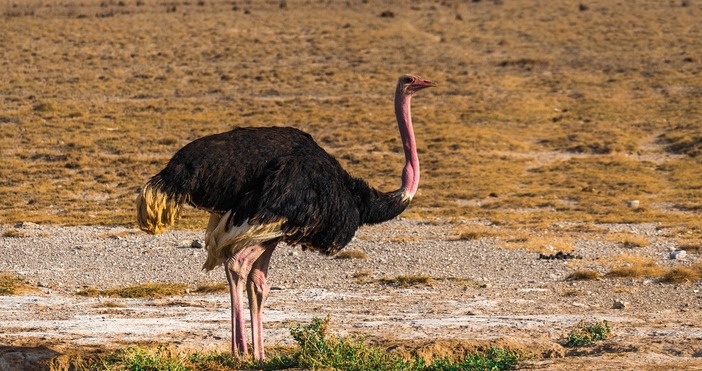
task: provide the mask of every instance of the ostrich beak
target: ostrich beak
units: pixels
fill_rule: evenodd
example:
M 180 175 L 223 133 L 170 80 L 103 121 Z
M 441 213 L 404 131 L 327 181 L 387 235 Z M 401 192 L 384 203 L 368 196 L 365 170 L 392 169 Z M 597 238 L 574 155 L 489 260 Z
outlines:
M 431 87 L 435 87 L 438 85 L 434 82 L 429 80 L 418 78 L 409 86 L 409 90 L 413 91 L 414 92 L 427 88 Z

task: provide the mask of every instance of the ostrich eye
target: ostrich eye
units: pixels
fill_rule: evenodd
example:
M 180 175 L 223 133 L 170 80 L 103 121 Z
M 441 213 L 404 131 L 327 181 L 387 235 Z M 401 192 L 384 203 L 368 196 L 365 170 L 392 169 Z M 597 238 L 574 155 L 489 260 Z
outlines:
M 413 82 L 413 79 L 410 77 L 405 77 L 404 79 L 404 83 L 407 84 L 409 84 Z

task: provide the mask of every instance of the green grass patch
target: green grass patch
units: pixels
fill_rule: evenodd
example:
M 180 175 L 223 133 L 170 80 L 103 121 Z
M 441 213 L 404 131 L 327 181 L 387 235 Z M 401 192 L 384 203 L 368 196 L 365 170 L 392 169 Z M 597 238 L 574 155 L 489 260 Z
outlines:
M 291 326 L 290 333 L 298 346 L 270 351 L 268 359 L 262 363 L 247 360 L 241 361 L 229 353 L 215 352 L 202 352 L 188 353 L 161 346 L 151 349 L 139 346 L 128 347 L 103 355 L 69 361 L 74 370 L 146 370 L 153 371 L 257 369 L 264 370 L 303 369 L 327 369 L 357 371 L 383 370 L 394 371 L 509 370 L 515 368 L 525 357 L 518 352 L 506 349 L 494 348 L 453 358 L 447 357 L 428 360 L 418 356 L 406 357 L 382 347 L 369 345 L 363 336 L 337 337 L 329 334 L 329 316 L 325 319 L 315 318 L 308 324 Z
M 612 328 L 608 321 L 604 320 L 587 323 L 581 320 L 569 334 L 566 340 L 566 346 L 573 347 L 588 345 L 598 341 L 605 340 L 611 337 Z

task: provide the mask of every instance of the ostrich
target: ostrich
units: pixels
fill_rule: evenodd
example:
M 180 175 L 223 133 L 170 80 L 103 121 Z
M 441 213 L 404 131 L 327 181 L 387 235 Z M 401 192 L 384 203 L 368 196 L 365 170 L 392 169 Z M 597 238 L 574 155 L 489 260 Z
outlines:
M 211 270 L 223 264 L 230 289 L 232 328 L 232 354 L 245 358 L 247 351 L 243 307 L 243 291 L 246 286 L 251 317 L 253 356 L 255 360 L 264 360 L 262 312 L 269 289 L 267 274 L 271 256 L 277 244 L 283 242 L 330 255 L 337 252 L 349 243 L 360 225 L 380 223 L 396 217 L 407 207 L 417 190 L 420 175 L 416 144 L 411 121 L 410 102 L 413 93 L 437 84 L 413 75 L 404 75 L 399 78 L 394 96 L 395 110 L 405 156 L 401 188 L 393 192 L 381 192 L 347 173 L 338 162 L 315 142 L 310 135 L 290 127 L 237 128 L 228 132 L 203 137 L 186 145 L 175 154 L 163 170 L 145 184 L 137 198 L 137 218 L 140 229 L 154 234 L 173 224 L 184 203 L 211 212 L 205 237 L 208 256 L 202 269 Z

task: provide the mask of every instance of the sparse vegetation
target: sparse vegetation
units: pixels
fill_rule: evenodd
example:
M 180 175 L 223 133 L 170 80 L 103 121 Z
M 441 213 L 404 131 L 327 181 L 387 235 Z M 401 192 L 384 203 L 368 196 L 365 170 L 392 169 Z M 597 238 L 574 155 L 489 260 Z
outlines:
M 404 218 L 467 218 L 524 227 L 568 221 L 577 223 L 666 221 L 690 228 L 702 225 L 697 212 L 702 207 L 700 150 L 699 89 L 702 83 L 698 60 L 689 51 L 702 49 L 700 30 L 686 26 L 699 20 L 699 8 L 690 6 L 674 17 L 655 18 L 672 10 L 663 1 L 644 7 L 626 2 L 602 5 L 617 16 L 598 20 L 603 24 L 594 31 L 590 17 L 569 18 L 569 26 L 557 32 L 541 20 L 544 14 L 563 14 L 569 3 L 561 0 L 533 6 L 532 1 L 506 2 L 500 6 L 485 6 L 485 2 L 461 3 L 461 15 L 474 14 L 472 21 L 442 22 L 457 17 L 455 8 L 416 6 L 410 30 L 401 27 L 410 14 L 392 10 L 394 18 L 367 17 L 387 11 L 384 4 L 306 4 L 267 2 L 251 5 L 206 1 L 163 3 L 88 0 L 79 3 L 9 2 L 3 9 L 7 22 L 0 23 L 6 59 L 14 62 L 0 77 L 3 111 L 0 115 L 0 148 L 4 148 L 0 195 L 5 202 L 0 217 L 6 224 L 24 220 L 38 223 L 132 225 L 134 190 L 159 170 L 177 149 L 195 138 L 237 126 L 292 125 L 309 132 L 350 171 L 384 190 L 396 188 L 403 154 L 392 121 L 388 92 L 400 70 L 409 70 L 407 50 L 387 54 L 400 42 L 416 41 L 427 56 L 415 72 L 438 81 L 440 87 L 424 95 L 415 110 L 420 157 L 426 176 Z M 258 36 L 241 38 L 236 48 L 224 48 L 231 41 L 227 33 L 209 33 L 209 25 L 229 22 L 234 11 L 240 26 Z M 514 27 L 530 31 L 530 38 L 512 30 L 486 32 L 466 43 L 474 28 L 501 30 L 509 14 L 519 14 Z M 207 216 L 202 212 L 188 209 L 176 227 L 204 229 Z M 29 43 L 38 57 L 30 70 L 22 67 Z M 455 233 L 459 239 L 483 238 L 489 234 L 468 230 Z M 280 22 L 269 24 L 254 16 L 274 11 Z M 646 33 L 647 48 L 641 47 L 638 33 L 616 32 L 624 27 Z M 49 42 L 44 32 L 57 29 L 65 30 Z M 176 19 L 183 24 L 180 28 L 156 27 Z M 174 68 L 167 62 L 178 59 L 192 68 Z M 639 199 L 642 207 L 628 208 L 626 200 Z M 137 42 L 150 48 L 128 54 Z M 310 59 L 326 59 L 323 71 Z M 304 34 L 310 37 L 289 40 L 287 34 Z M 408 242 L 419 237 L 404 235 L 396 242 Z M 329 24 L 343 11 L 345 21 Z M 104 26 L 116 32 L 91 32 Z M 440 43 L 424 37 L 441 34 Z M 462 58 L 468 46 L 472 61 Z M 505 58 L 507 49 L 521 52 Z M 402 35 L 402 40 L 385 37 L 390 34 Z M 366 50 L 369 39 L 378 47 Z M 348 43 L 337 42 L 342 34 Z
M 369 283 L 372 272 L 368 270 L 362 270 L 354 273 L 350 276 L 355 280 L 356 283 L 361 284 Z
M 394 278 L 383 278 L 378 281 L 382 284 L 400 287 L 407 287 L 421 285 L 432 285 L 432 278 L 428 276 L 410 275 L 402 275 Z
M 654 259 L 633 255 L 624 255 L 615 260 L 614 267 L 605 276 L 612 278 L 652 278 L 657 279 L 661 282 L 674 284 L 683 283 L 690 283 L 702 280 L 702 263 L 697 263 L 691 266 L 665 267 L 660 266 Z
M 661 282 L 670 283 L 688 283 L 697 282 L 702 279 L 702 263 L 698 263 L 690 267 L 676 267 L 672 268 L 663 274 L 661 278 Z
M 346 249 L 339 252 L 335 255 L 334 256 L 335 259 L 360 259 L 364 260 L 368 258 L 367 254 L 363 251 L 350 249 Z
M 81 296 L 105 296 L 110 297 L 112 296 L 126 298 L 154 298 L 167 296 L 180 295 L 185 294 L 188 285 L 175 283 L 149 283 L 121 288 L 102 290 L 91 288 L 78 291 L 77 294 Z
M 612 268 L 606 275 L 608 277 L 627 277 L 631 278 L 646 277 L 660 277 L 665 273 L 665 269 L 657 264 L 653 259 L 643 257 L 634 255 L 625 255 L 616 259 L 622 266 Z
M 573 272 L 568 275 L 565 280 L 568 281 L 576 281 L 595 280 L 600 279 L 601 275 L 597 271 L 591 270 L 579 270 L 574 272 Z
M 8 273 L 0 273 L 0 295 L 19 295 L 30 292 L 35 291 L 34 286 L 30 285 L 26 280 L 14 274 Z
M 328 333 L 329 317 L 325 319 L 314 318 L 309 325 L 295 325 L 290 328 L 290 333 L 297 343 L 297 347 L 273 350 L 263 365 L 252 361 L 240 361 L 228 353 L 213 352 L 207 353 L 184 353 L 161 345 L 153 349 L 137 346 L 126 347 L 105 355 L 80 358 L 69 361 L 72 369 L 85 370 L 103 369 L 114 370 L 206 370 L 251 369 L 276 370 L 289 369 L 325 369 L 369 371 L 373 370 L 404 371 L 497 370 L 511 370 L 526 357 L 515 351 L 498 348 L 489 348 L 482 352 L 458 355 L 456 359 L 445 357 L 432 360 L 426 360 L 418 356 L 406 357 L 376 346 L 368 345 L 363 336 L 337 337 Z
M 222 283 L 208 284 L 202 284 L 198 286 L 194 292 L 203 294 L 214 293 L 228 292 L 229 291 L 229 287 L 227 283 L 221 282 Z
M 580 321 L 572 331 L 569 334 L 566 340 L 566 346 L 573 347 L 588 345 L 598 341 L 605 340 L 611 337 L 612 328 L 607 320 L 599 320 L 588 323 L 583 322 L 585 321 Z
M 27 233 L 21 230 L 13 229 L 8 229 L 3 232 L 2 236 L 5 237 L 15 238 L 28 237 Z
M 114 301 L 108 300 L 109 301 L 104 301 L 96 304 L 95 307 L 100 308 L 120 308 L 124 307 L 124 305 L 120 303 Z
M 101 234 L 97 236 L 98 238 L 113 239 L 122 239 L 132 235 L 136 234 L 137 232 L 133 230 L 123 230 L 125 231 L 115 232 L 110 232 Z
M 625 233 L 614 233 L 612 234 L 608 234 L 606 238 L 609 241 L 614 242 L 620 244 L 624 247 L 629 248 L 639 248 L 643 247 L 648 246 L 649 243 L 647 238 L 640 236 L 635 236 L 631 234 Z
M 457 240 L 478 240 L 484 238 L 495 237 L 499 234 L 495 232 L 495 230 L 488 227 L 482 226 L 471 226 L 469 227 L 462 227 L 456 229 Z

